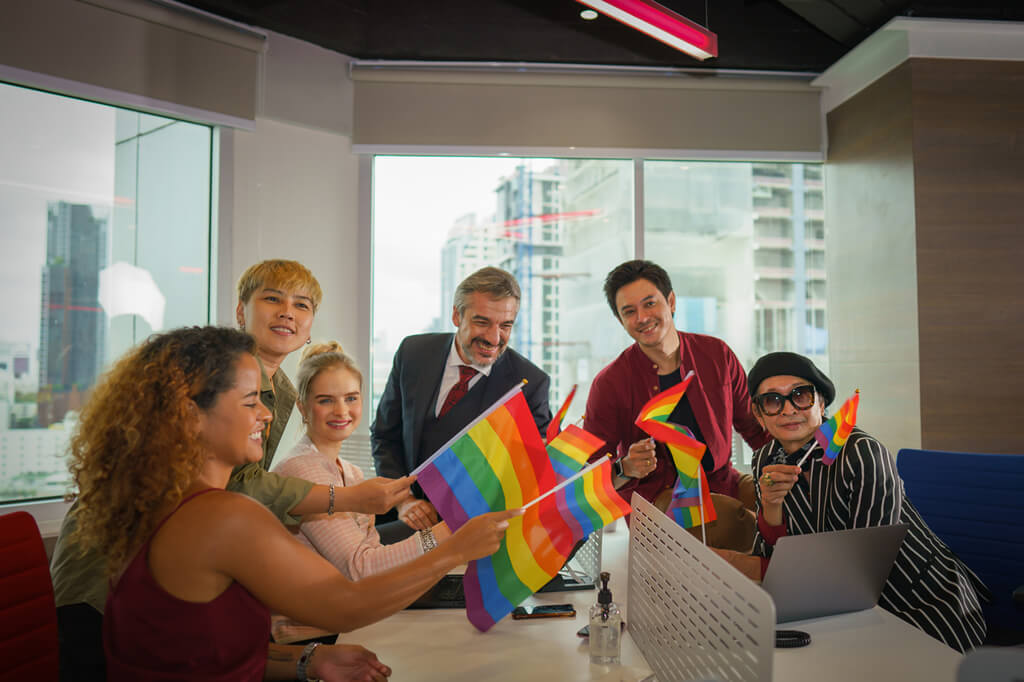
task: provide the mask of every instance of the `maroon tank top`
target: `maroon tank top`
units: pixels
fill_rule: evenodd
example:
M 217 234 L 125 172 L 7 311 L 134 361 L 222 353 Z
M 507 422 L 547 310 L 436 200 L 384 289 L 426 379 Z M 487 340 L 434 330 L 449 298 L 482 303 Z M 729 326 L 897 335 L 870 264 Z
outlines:
M 196 496 L 216 489 L 207 489 L 187 497 L 160 524 L 129 564 L 116 585 L 112 586 L 107 598 L 103 622 L 103 634 L 107 663 L 108 681 L 132 680 L 214 682 L 262 680 L 266 662 L 270 630 L 269 610 L 239 583 L 233 581 L 226 590 L 210 602 L 198 603 L 185 601 L 171 595 L 157 583 L 148 566 L 148 552 L 153 538 L 170 516 Z

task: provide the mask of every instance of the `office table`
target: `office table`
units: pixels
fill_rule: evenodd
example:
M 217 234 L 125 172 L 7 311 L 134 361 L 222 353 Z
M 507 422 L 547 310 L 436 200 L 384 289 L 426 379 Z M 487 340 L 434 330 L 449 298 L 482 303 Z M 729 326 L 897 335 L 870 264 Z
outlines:
M 530 598 L 525 605 L 573 603 L 577 612 L 576 619 L 558 618 L 515 621 L 508 616 L 486 633 L 480 633 L 467 621 L 464 610 L 408 610 L 342 637 L 342 641 L 363 644 L 394 670 L 392 680 L 438 681 L 467 680 L 602 680 L 606 682 L 639 682 L 652 672 L 626 629 L 622 646 L 622 666 L 591 666 L 586 641 L 574 633 L 588 622 L 589 607 L 596 601 L 596 589 L 557 593 L 541 593 Z M 954 682 L 961 655 L 878 607 L 868 611 L 785 624 L 782 628 L 809 631 L 813 642 L 805 648 L 774 650 L 773 677 L 779 682 L 822 680 L 838 682 L 875 682 L 900 681 Z M 604 534 L 602 569 L 610 571 L 613 596 L 626 613 L 628 530 L 620 522 L 618 530 Z

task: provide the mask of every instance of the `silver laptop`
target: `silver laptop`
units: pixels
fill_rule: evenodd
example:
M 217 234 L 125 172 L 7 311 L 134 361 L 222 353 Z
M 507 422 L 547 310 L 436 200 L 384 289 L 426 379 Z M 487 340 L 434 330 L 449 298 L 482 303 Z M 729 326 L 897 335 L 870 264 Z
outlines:
M 781 623 L 869 609 L 875 606 L 909 527 L 905 524 L 892 525 L 782 537 L 776 544 L 762 586 L 773 598 L 776 608 L 776 621 Z

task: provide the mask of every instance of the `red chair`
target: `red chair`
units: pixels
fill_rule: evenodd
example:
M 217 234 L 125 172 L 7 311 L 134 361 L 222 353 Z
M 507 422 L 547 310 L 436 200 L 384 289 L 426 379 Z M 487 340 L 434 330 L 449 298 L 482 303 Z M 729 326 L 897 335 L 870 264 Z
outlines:
M 0 682 L 31 680 L 57 681 L 59 676 L 59 658 L 56 610 L 48 562 L 39 529 L 33 517 L 24 511 L 0 516 Z

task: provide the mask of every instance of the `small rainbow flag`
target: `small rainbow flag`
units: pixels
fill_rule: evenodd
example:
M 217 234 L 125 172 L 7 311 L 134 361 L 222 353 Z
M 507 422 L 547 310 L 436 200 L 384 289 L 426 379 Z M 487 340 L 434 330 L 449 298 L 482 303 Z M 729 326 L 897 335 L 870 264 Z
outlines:
M 818 443 L 824 450 L 821 460 L 824 465 L 829 465 L 833 463 L 845 444 L 856 422 L 859 403 L 859 388 L 855 392 L 831 418 L 819 427 L 814 436 Z
M 706 446 L 695 439 L 686 427 L 678 426 L 685 438 L 676 443 L 666 443 L 670 452 L 677 470 L 678 479 L 672 494 L 672 499 L 666 511 L 681 527 L 686 528 L 698 526 L 705 522 L 713 521 L 717 518 L 711 498 L 706 476 L 701 463 Z M 702 507 L 705 518 L 701 519 Z
M 548 426 L 545 439 L 549 444 L 559 433 L 561 428 L 561 424 L 575 395 L 578 385 L 574 384 L 570 392 L 566 398 L 563 404 L 551 421 Z
M 700 468 L 699 473 L 701 480 L 699 486 L 691 488 L 682 488 L 678 483 L 673 492 L 672 499 L 666 511 L 682 528 L 689 528 L 699 526 L 703 523 L 715 521 L 717 517 L 711 497 L 705 472 Z M 704 512 L 704 518 L 700 517 L 702 508 Z
M 695 439 L 688 428 L 671 422 L 669 418 L 694 376 L 692 369 L 680 383 L 652 397 L 641 410 L 635 422 L 637 426 L 657 440 L 665 442 L 672 456 L 678 475 L 668 512 L 682 526 L 687 528 L 702 524 L 701 513 L 703 507 L 703 523 L 717 519 L 710 497 L 706 476 L 701 465 L 706 446 Z
M 557 477 L 520 387 L 516 387 L 457 435 L 415 471 L 419 483 L 453 532 L 473 517 L 488 512 L 527 506 L 526 514 L 512 519 L 497 553 L 470 563 L 463 579 L 469 621 L 484 632 L 560 571 L 575 544 L 588 533 L 629 512 L 629 507 L 615 491 L 611 481 L 609 461 L 605 458 L 557 484 Z
M 549 441 L 546 447 L 556 478 L 560 481 L 571 477 L 585 466 L 590 455 L 595 452 L 604 445 L 604 441 L 576 426 L 571 424 L 556 435 L 554 439 Z
M 654 396 L 642 407 L 635 421 L 636 425 L 658 441 L 672 442 L 681 431 L 682 427 L 669 421 L 670 416 L 695 375 L 691 369 L 681 382 Z

